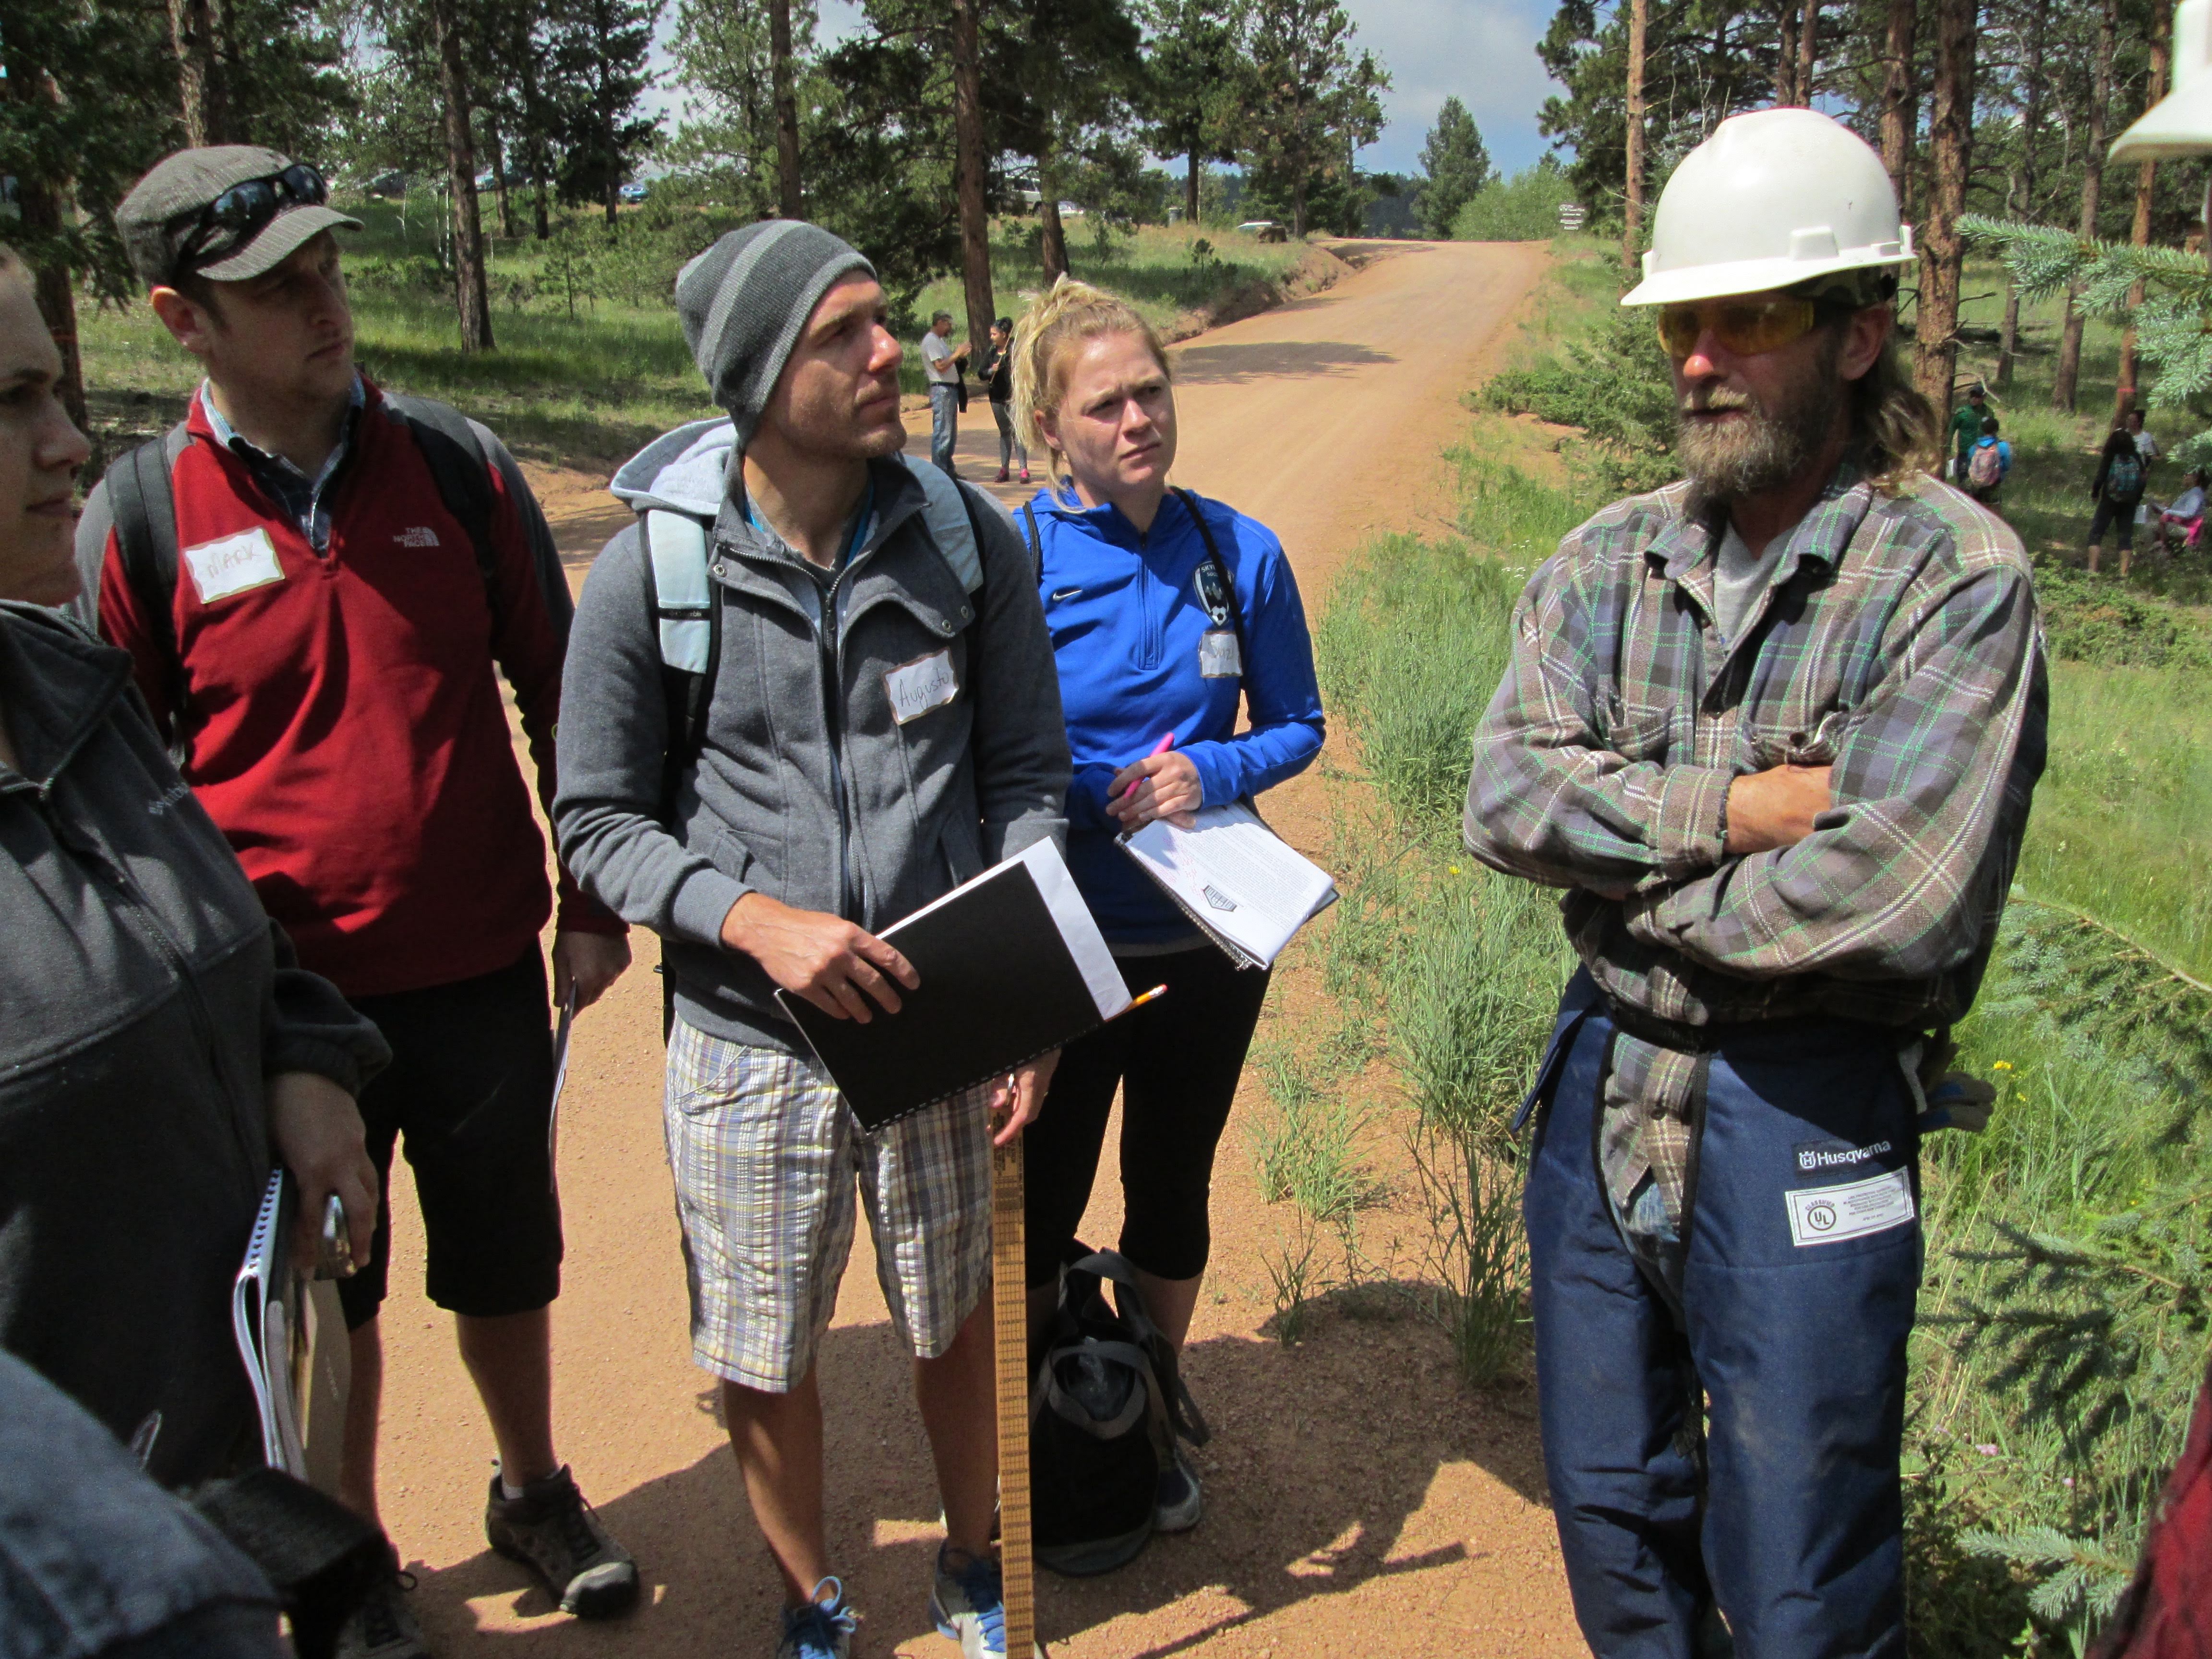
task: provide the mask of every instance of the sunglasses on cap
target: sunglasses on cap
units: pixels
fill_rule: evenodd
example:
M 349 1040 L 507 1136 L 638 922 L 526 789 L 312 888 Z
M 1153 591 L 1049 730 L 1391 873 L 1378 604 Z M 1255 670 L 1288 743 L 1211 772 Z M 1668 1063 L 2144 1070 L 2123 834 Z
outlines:
M 1820 322 L 1824 310 L 1838 309 L 1811 298 L 1783 296 L 1760 301 L 1711 301 L 1662 306 L 1657 309 L 1656 329 L 1662 346 L 1676 362 L 1687 359 L 1708 330 L 1722 348 L 1735 356 L 1755 356 L 1776 350 L 1808 334 Z
M 308 163 L 295 162 L 273 176 L 246 181 L 225 190 L 204 209 L 181 252 L 181 259 L 199 259 L 231 253 L 257 235 L 287 207 L 324 204 L 329 196 L 328 185 L 319 170 Z

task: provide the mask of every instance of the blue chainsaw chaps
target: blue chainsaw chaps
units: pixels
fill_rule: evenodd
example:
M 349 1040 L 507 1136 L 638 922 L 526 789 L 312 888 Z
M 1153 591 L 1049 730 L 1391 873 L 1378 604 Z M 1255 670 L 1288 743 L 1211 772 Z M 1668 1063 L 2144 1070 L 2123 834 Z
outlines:
M 1915 1109 L 1892 1030 L 1843 1020 L 1793 1021 L 1724 1040 L 1703 1062 L 1681 1235 L 1679 1304 L 1637 1261 L 1597 1167 L 1598 1105 L 1616 1030 L 1586 975 L 1571 982 L 1530 1103 L 1540 1108 L 1526 1191 L 1540 1419 L 1547 1472 L 1577 1617 L 1596 1659 L 1690 1659 L 1731 1651 L 1741 1659 L 1885 1659 L 1905 1653 L 1900 1455 L 1906 1352 L 1922 1268 Z

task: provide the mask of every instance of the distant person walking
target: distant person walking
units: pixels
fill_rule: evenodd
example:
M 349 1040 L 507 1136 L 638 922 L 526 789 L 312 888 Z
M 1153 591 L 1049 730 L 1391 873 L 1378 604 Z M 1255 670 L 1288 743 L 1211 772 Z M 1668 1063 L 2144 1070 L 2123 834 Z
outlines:
M 2130 574 L 2136 515 L 2148 485 L 2148 471 L 2133 434 L 2125 424 L 2110 432 L 2100 452 L 2097 469 L 2089 489 L 2095 505 L 2087 538 L 2087 570 L 2098 574 L 2103 542 L 2108 528 L 2116 532 L 2120 549 L 2119 577 L 2124 580 Z
M 2130 407 L 2123 422 L 2135 442 L 2139 458 L 2143 464 L 2147 482 L 2151 470 L 2161 458 L 2162 449 L 2155 437 L 2146 428 L 2144 410 L 2140 407 Z
M 949 344 L 954 320 L 949 311 L 935 312 L 930 328 L 922 338 L 921 349 L 931 405 L 932 425 L 931 460 L 949 476 L 957 478 L 954 452 L 963 387 L 963 365 L 971 349 L 971 342 L 963 342 L 957 348 Z
M 2012 467 L 2013 457 L 2009 444 L 1999 438 L 2000 421 L 1994 414 L 1984 417 L 1980 435 L 1967 454 L 1964 485 L 1971 497 L 2002 517 L 2002 493 L 2003 482 Z
M 2169 552 L 2191 550 L 2198 544 L 2206 504 L 2208 473 L 2203 469 L 2193 469 L 2185 476 L 2185 489 L 2162 509 L 2157 520 L 2156 532 L 2161 550 Z
M 1978 382 L 1968 390 L 1966 402 L 1952 411 L 1948 428 L 1953 456 L 1950 481 L 1962 489 L 1966 486 L 1968 454 L 1981 437 L 1983 419 L 1989 414 L 1984 389 Z
M 988 348 L 978 373 L 987 387 L 988 397 L 1000 435 L 1000 462 L 995 482 L 1009 482 L 1011 463 L 1018 459 L 1020 483 L 1030 483 L 1028 451 L 1015 422 L 1013 409 L 1013 326 L 1011 319 L 1000 318 L 993 324 Z

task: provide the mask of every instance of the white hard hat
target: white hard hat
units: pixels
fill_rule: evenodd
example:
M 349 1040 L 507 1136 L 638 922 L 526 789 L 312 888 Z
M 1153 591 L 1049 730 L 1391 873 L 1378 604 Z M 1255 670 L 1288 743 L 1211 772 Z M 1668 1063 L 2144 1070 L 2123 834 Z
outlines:
M 2113 162 L 2162 161 L 2193 157 L 2212 152 L 2212 0 L 2182 0 L 2174 10 L 2173 90 L 2123 133 L 2110 149 L 2109 160 Z
M 1725 120 L 1680 162 L 1661 195 L 1655 215 L 1651 248 L 1643 255 L 1643 280 L 1621 302 L 1628 306 L 1660 305 L 1785 289 L 1834 274 L 1905 264 L 1915 258 L 1909 228 L 1901 224 L 1893 187 L 1879 156 L 1864 141 L 1827 115 L 1791 106 L 1741 114 Z

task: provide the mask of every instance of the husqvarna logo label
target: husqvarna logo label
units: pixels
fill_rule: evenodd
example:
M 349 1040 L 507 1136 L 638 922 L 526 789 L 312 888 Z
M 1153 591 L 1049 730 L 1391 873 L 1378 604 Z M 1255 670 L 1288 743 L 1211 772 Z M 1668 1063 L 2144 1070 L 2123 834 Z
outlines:
M 1893 1144 L 1887 1139 L 1856 1148 L 1842 1143 L 1799 1145 L 1795 1150 L 1796 1165 L 1800 1171 L 1808 1174 L 1853 1167 L 1892 1152 Z

